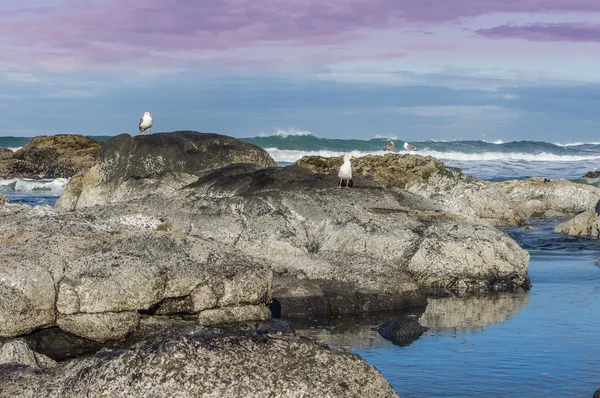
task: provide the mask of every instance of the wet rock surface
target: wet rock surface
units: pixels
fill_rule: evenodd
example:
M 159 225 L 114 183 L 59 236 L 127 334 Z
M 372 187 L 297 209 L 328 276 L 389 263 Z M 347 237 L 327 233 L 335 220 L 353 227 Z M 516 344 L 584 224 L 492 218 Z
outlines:
M 429 328 L 421 326 L 417 320 L 412 317 L 406 316 L 400 316 L 372 329 L 378 332 L 381 336 L 390 341 L 394 344 L 400 346 L 405 346 L 410 344 L 421 336 Z

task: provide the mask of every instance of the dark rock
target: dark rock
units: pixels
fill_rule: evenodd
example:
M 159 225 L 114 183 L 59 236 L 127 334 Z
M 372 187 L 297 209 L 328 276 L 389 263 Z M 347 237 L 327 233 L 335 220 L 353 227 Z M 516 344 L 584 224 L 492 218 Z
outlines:
M 63 360 L 80 356 L 98 351 L 105 346 L 95 341 L 83 338 L 54 327 L 54 328 L 43 329 L 22 337 L 27 341 L 31 349 L 48 357 L 56 361 L 63 361 Z
M 396 345 L 401 346 L 405 346 L 410 344 L 421 336 L 428 328 L 422 326 L 413 318 L 405 316 L 400 316 L 385 323 L 372 329 L 378 332 L 383 337 L 389 340 Z
M 134 136 L 123 134 L 115 137 L 104 143 L 93 166 L 85 175 L 71 180 L 56 205 L 59 208 L 70 210 L 101 204 L 136 198 L 155 193 L 169 193 L 191 183 L 214 170 L 238 163 L 252 164 L 254 168 L 276 167 L 276 164 L 266 151 L 256 146 L 234 138 L 216 134 L 210 134 L 187 131 Z
M 593 396 L 593 398 L 600 398 L 600 389 L 596 390 Z
M 0 194 L 0 205 L 2 205 L 8 203 L 9 201 L 7 196 Z
M 5 151 L 0 159 L 0 178 L 69 178 L 80 172 L 87 170 L 91 166 L 102 143 L 81 135 L 66 135 L 62 134 L 51 136 L 38 136 L 29 141 L 25 146 L 8 157 Z
M 600 200 L 596 203 L 595 210 L 596 215 L 600 216 Z
M 600 170 L 595 170 L 597 171 L 591 171 L 586 173 L 583 177 L 583 178 L 587 178 L 591 179 L 600 178 Z
M 358 289 L 353 284 L 329 280 L 319 280 L 299 279 L 295 277 L 275 276 L 273 280 L 273 297 L 274 303 L 271 307 L 273 313 L 273 306 L 277 306 L 277 312 L 272 315 L 286 318 L 295 317 L 320 316 L 336 316 L 342 314 L 358 314 L 376 311 L 383 311 L 403 308 L 425 306 L 427 302 L 425 296 L 418 290 L 383 291 L 363 289 Z M 398 283 L 410 284 L 414 282 L 407 276 L 394 275 L 393 280 Z M 390 276 L 395 273 L 390 269 Z

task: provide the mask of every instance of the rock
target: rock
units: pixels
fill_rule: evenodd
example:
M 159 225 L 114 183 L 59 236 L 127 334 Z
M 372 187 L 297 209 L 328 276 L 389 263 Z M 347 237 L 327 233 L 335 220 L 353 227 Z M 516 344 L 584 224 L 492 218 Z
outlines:
M 597 171 L 591 171 L 586 173 L 583 177 L 584 178 L 594 179 L 595 178 L 600 178 L 600 170 L 595 170 Z
M 63 194 L 56 204 L 57 208 L 69 210 L 141 197 L 154 193 L 164 193 L 169 194 L 195 181 L 212 170 L 221 168 L 234 163 L 244 163 L 251 164 L 258 168 L 272 167 L 276 165 L 267 152 L 256 146 L 234 138 L 215 134 L 207 134 L 189 131 L 177 131 L 177 132 L 135 136 L 124 134 L 115 137 L 104 143 L 96 161 L 88 172 L 68 184 Z
M 585 236 L 600 237 L 600 216 L 593 210 L 584 212 L 569 220 L 562 223 L 555 227 L 554 232 L 557 233 L 566 234 L 572 236 Z
M 320 396 L 327 397 L 394 397 L 398 396 L 379 372 L 359 357 L 293 334 L 258 331 L 233 331 L 189 326 L 180 330 L 171 328 L 149 340 L 127 347 L 102 350 L 95 355 L 62 363 L 54 371 L 31 373 L 15 367 L 0 371 L 0 393 L 2 397 L 30 396 L 59 397 L 68 396 L 73 398 L 94 396 L 135 397 L 195 396 L 218 397 L 257 397 L 261 396 L 288 397 Z
M 56 363 L 51 359 L 30 349 L 25 340 L 21 339 L 15 339 L 10 341 L 0 342 L 0 365 L 19 365 L 29 367 L 37 370 L 55 367 Z M 1 386 L 0 388 L 0 394 L 2 391 Z
M 0 194 L 0 205 L 5 205 L 3 204 L 9 203 L 8 197 L 4 195 Z
M 3 160 L 8 159 L 13 157 L 14 153 L 14 151 L 8 148 L 0 148 L 0 160 Z
M 574 183 L 566 180 L 550 180 L 543 178 L 532 178 L 525 180 L 518 180 L 495 183 L 498 192 L 509 200 L 510 204 L 528 217 L 563 217 L 577 214 L 592 208 L 597 202 L 600 195 L 600 188 L 591 185 Z
M 391 341 L 396 345 L 401 346 L 405 346 L 410 344 L 421 336 L 428 328 L 421 326 L 414 318 L 405 316 L 400 316 L 389 321 L 377 327 L 373 328 L 373 330 L 378 332 L 382 337 Z
M 434 158 L 415 155 L 399 154 L 387 154 L 383 156 L 366 156 L 356 159 L 353 163 L 355 179 L 359 176 L 369 176 L 390 186 L 405 189 L 410 192 L 424 196 L 436 202 L 439 209 L 458 214 L 470 218 L 477 217 L 496 226 L 508 226 L 521 225 L 525 217 L 556 217 L 576 214 L 587 209 L 595 203 L 600 195 L 600 188 L 584 184 L 578 184 L 563 180 L 551 181 L 546 179 L 536 178 L 520 181 L 510 181 L 494 183 L 463 175 L 461 170 L 445 166 L 442 162 Z M 320 173 L 330 173 L 341 164 L 341 158 L 304 157 L 294 164 Z
M 600 398 L 600 389 L 599 389 L 595 391 L 593 397 L 594 398 Z
M 96 219 L 93 213 L 42 213 L 39 208 L 11 207 L 0 213 L 0 255 L 4 260 L 0 265 L 0 337 L 18 336 L 44 327 L 57 326 L 76 335 L 101 342 L 122 338 L 137 327 L 140 313 L 169 315 L 186 314 L 205 324 L 234 322 L 268 318 L 270 314 L 266 306 L 271 300 L 271 270 L 264 264 L 232 248 L 210 241 L 177 233 L 156 231 L 150 217 L 116 217 L 112 219 Z
M 90 168 L 102 143 L 81 135 L 70 135 L 60 134 L 52 136 L 39 136 L 32 139 L 22 148 L 11 154 L 4 152 L 0 158 L 0 178 L 68 178 L 80 172 Z
M 117 214 L 122 217 L 139 212 L 168 221 L 173 231 L 180 231 L 235 247 L 253 258 L 259 258 L 269 264 L 276 276 L 273 290 L 278 293 L 273 297 L 290 308 L 281 308 L 282 313 L 296 313 L 298 308 L 312 314 L 326 308 L 330 311 L 343 313 L 423 304 L 422 292 L 436 294 L 521 289 L 528 289 L 530 285 L 527 273 L 528 254 L 509 237 L 486 223 L 437 210 L 435 202 L 396 188 L 390 188 L 367 177 L 362 178 L 359 187 L 349 190 L 337 189 L 336 173 L 321 175 L 296 166 L 258 170 L 238 165 L 219 170 L 205 176 L 187 188 L 176 192 L 168 198 L 170 206 L 164 207 L 164 196 L 154 195 L 136 200 L 95 208 L 93 214 L 102 219 L 112 219 Z
M 600 216 L 600 199 L 596 204 L 594 210 L 596 214 L 596 215 Z

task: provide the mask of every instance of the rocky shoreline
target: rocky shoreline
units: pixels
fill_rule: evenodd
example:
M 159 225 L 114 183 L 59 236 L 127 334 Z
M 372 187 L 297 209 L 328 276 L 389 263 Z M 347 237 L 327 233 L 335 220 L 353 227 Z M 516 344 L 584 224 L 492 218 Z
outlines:
M 168 390 L 186 395 L 221 396 L 302 396 L 314 394 L 324 396 L 397 396 L 379 373 L 357 357 L 299 337 L 291 330 L 280 331 L 267 326 L 274 317 L 356 314 L 426 306 L 428 297 L 529 289 L 528 253 L 496 226 L 523 224 L 526 217 L 575 214 L 593 207 L 600 196 L 598 187 L 540 179 L 491 183 L 468 177 L 433 158 L 394 154 L 356 159 L 356 186 L 351 189 L 337 189 L 336 173 L 342 159 L 305 158 L 291 166 L 279 168 L 263 149 L 229 137 L 185 131 L 133 137 L 124 134 L 104 143 L 91 163 L 71 172 L 71 180 L 54 208 L 0 203 L 0 248 L 4 261 L 0 283 L 0 365 L 0 396 L 37 396 L 43 390 L 50 396 L 87 396 L 99 389 L 121 396 L 164 396 Z M 28 337 L 44 330 L 57 330 L 67 341 L 88 341 L 88 356 L 66 355 L 59 363 L 37 351 Z M 421 329 L 397 320 L 401 332 L 386 329 L 386 333 L 400 339 L 396 333 Z M 162 388 L 150 380 L 170 375 Z

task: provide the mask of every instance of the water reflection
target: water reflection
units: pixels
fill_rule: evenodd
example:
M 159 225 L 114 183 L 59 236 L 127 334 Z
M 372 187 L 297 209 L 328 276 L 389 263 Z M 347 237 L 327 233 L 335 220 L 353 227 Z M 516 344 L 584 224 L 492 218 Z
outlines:
M 403 311 L 375 313 L 358 316 L 347 316 L 332 318 L 291 319 L 298 333 L 341 348 L 362 348 L 377 347 L 390 344 L 372 329 L 396 317 L 403 315 L 414 317 L 421 325 L 430 328 L 424 335 L 429 335 L 440 332 L 463 333 L 467 332 L 474 333 L 481 331 L 489 325 L 506 322 L 528 303 L 528 292 L 518 293 L 496 293 L 484 295 L 467 297 L 453 297 L 434 299 L 429 299 L 427 307 L 410 309 Z
M 485 295 L 460 298 L 455 297 L 435 299 L 429 299 L 426 310 L 418 319 L 422 326 L 428 327 L 435 331 L 459 333 L 480 331 L 487 326 L 507 321 L 528 303 L 528 293 L 523 291 L 518 293 L 497 293 Z

